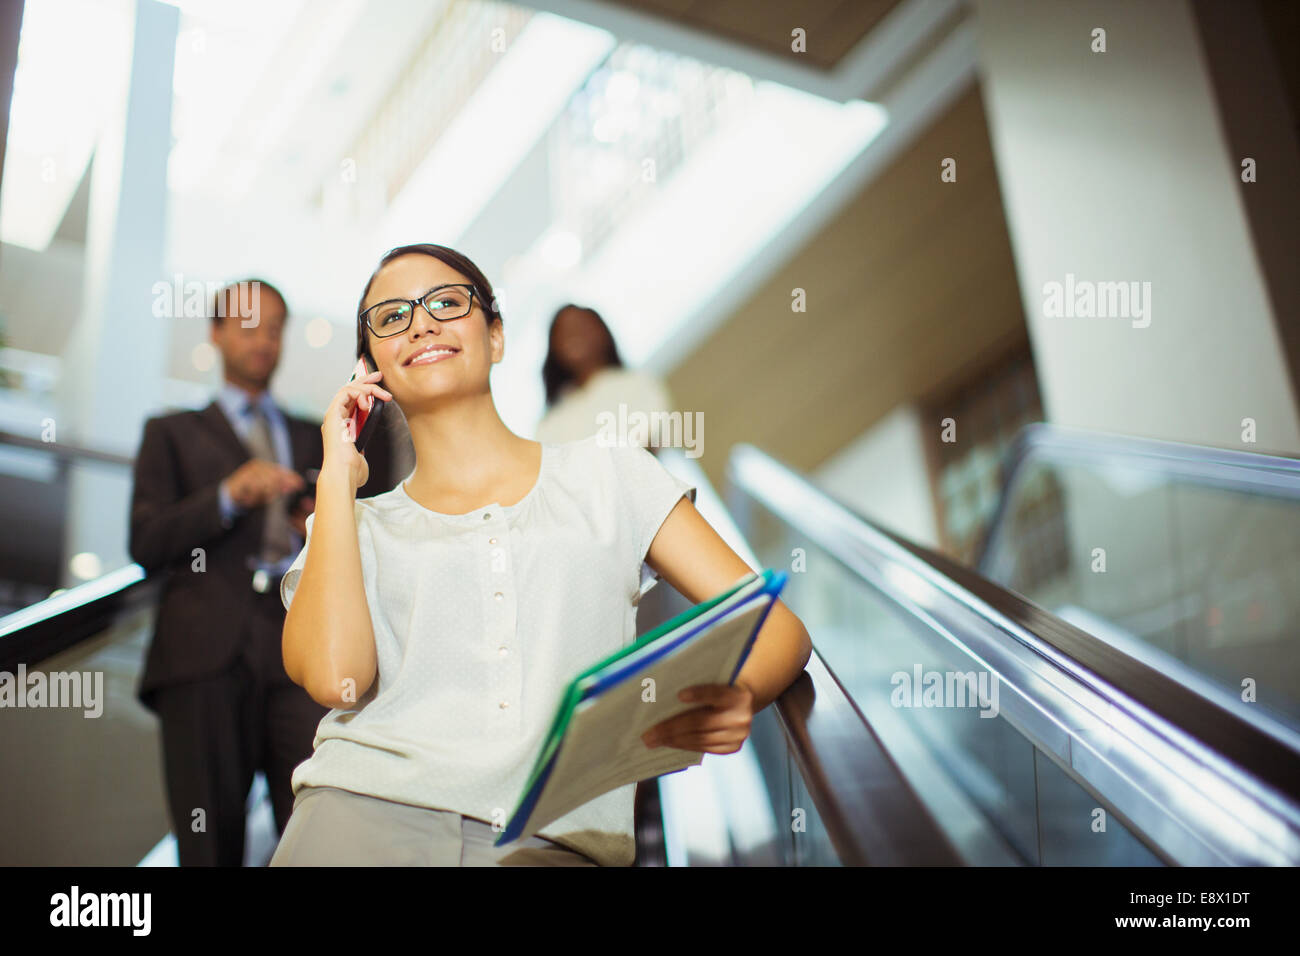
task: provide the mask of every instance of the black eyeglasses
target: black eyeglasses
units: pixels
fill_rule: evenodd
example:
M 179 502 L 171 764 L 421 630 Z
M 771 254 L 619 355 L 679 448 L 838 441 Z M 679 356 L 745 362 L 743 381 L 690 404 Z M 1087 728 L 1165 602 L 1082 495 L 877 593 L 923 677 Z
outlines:
M 358 320 L 368 327 L 376 337 L 386 337 L 399 334 L 410 328 L 416 306 L 421 306 L 436 320 L 443 322 L 467 316 L 472 309 L 477 292 L 471 284 L 448 284 L 436 287 L 417 299 L 404 300 L 398 299 L 384 301 L 367 309 L 358 316 Z

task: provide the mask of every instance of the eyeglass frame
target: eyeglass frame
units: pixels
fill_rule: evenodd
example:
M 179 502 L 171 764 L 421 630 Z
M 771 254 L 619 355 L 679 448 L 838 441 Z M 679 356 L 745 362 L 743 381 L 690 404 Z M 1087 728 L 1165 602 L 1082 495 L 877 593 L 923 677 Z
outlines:
M 433 320 L 441 323 L 465 318 L 473 311 L 476 301 L 481 308 L 483 304 L 482 297 L 474 285 L 467 283 L 448 283 L 438 285 L 430 289 L 420 297 L 415 299 L 406 299 L 396 298 L 381 301 L 359 313 L 357 320 L 375 336 L 380 338 L 391 337 L 408 331 L 413 323 L 416 306 L 423 307 Z M 468 290 L 469 302 L 467 310 L 463 315 L 441 319 L 434 315 L 424 302 L 432 293 L 447 288 L 462 288 Z M 403 301 L 411 307 L 410 318 L 407 325 L 396 332 L 380 333 L 369 323 L 368 315 L 379 307 Z

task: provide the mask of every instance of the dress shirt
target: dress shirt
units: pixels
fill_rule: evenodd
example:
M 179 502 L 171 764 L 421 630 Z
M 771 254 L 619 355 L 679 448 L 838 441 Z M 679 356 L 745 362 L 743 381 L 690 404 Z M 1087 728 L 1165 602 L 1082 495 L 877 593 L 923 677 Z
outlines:
M 287 422 L 268 391 L 263 391 L 256 401 L 266 417 L 279 465 L 293 469 L 291 443 Z M 239 438 L 246 443 L 252 416 L 245 410 L 251 401 L 246 390 L 226 381 L 217 396 L 217 401 Z M 230 498 L 223 483 L 219 490 L 219 500 L 223 525 L 228 528 L 233 524 L 234 518 L 247 512 Z M 290 566 L 293 556 L 292 552 L 276 564 L 267 564 L 259 561 L 257 567 L 267 571 L 273 580 L 280 575 Z M 292 535 L 293 551 L 300 549 L 303 543 L 303 537 L 293 530 Z

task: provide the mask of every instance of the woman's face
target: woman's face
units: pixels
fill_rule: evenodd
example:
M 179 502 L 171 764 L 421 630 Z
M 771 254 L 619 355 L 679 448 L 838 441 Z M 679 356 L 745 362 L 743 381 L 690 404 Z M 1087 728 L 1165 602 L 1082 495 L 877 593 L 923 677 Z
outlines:
M 601 367 L 606 362 L 607 336 L 599 321 L 589 312 L 571 307 L 563 311 L 552 326 L 552 348 L 564 367 L 574 373 Z
M 477 293 L 471 311 L 464 317 L 438 322 L 422 306 L 415 309 L 409 329 L 396 335 L 378 337 L 367 327 L 366 332 L 370 350 L 382 375 L 382 384 L 405 411 L 416 409 L 427 400 L 489 392 L 489 368 L 504 357 L 504 337 L 500 322 L 493 322 L 490 331 Z M 439 259 L 421 253 L 402 256 L 385 265 L 375 278 L 363 304 L 363 310 L 390 299 L 416 299 L 441 284 L 470 283 L 469 279 Z

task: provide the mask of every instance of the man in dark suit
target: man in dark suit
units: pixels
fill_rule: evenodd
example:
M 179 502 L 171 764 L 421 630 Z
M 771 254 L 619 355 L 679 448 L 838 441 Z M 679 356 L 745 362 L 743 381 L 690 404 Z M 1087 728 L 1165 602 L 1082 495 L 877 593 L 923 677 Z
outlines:
M 306 517 L 314 506 L 309 484 L 324 458 L 320 424 L 282 413 L 266 390 L 279 359 L 287 307 L 282 295 L 262 280 L 246 280 L 223 289 L 214 300 L 210 339 L 222 355 L 224 384 L 217 398 L 205 408 L 149 418 L 135 464 L 129 547 L 131 557 L 148 571 L 164 571 L 166 579 L 138 696 L 160 719 L 167 796 L 181 865 L 241 866 L 244 848 L 246 801 L 256 770 L 266 773 L 277 831 L 282 832 L 292 810 L 291 774 L 311 754 L 316 726 L 327 711 L 288 678 L 282 663 L 281 638 L 285 613 L 279 597 L 279 579 L 303 546 Z

